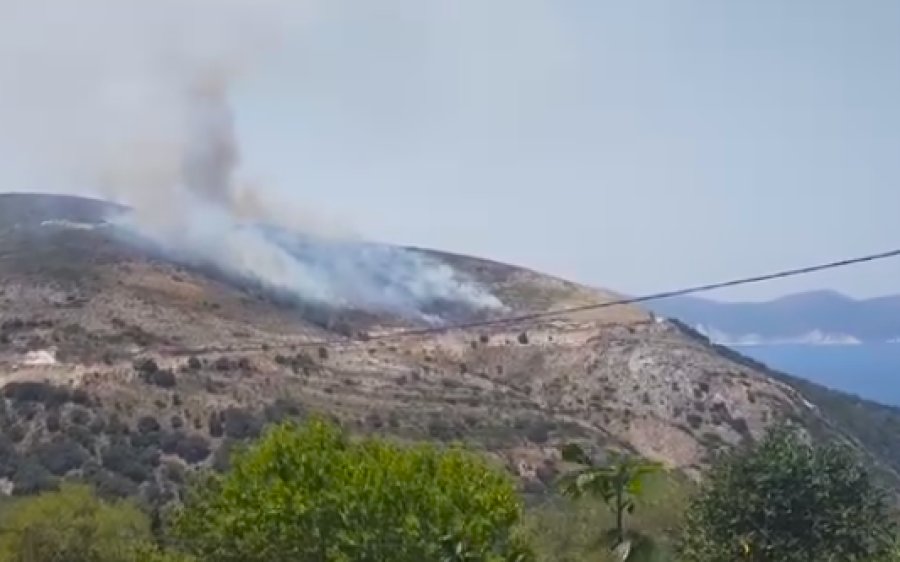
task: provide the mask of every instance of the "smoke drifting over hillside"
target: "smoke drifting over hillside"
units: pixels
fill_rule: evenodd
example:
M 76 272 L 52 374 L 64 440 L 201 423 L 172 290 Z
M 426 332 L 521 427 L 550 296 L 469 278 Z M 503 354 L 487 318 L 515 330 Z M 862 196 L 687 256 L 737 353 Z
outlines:
M 278 47 L 278 38 L 288 31 L 297 32 L 308 16 L 309 7 L 285 0 L 79 0 L 2 0 L 4 15 L 0 23 L 0 160 L 7 172 L 1 179 L 16 189 L 66 192 L 101 196 L 131 206 L 135 212 L 120 223 L 182 260 L 212 266 L 307 300 L 413 314 L 432 302 L 453 301 L 477 308 L 501 306 L 493 296 L 457 276 L 449 267 L 404 251 L 373 251 L 371 246 L 324 238 L 301 221 L 304 214 L 291 210 L 291 202 L 272 198 L 271 192 L 250 186 L 239 178 L 240 155 L 228 90 L 247 71 Z M 302 251 L 259 225 L 277 225 L 304 232 Z

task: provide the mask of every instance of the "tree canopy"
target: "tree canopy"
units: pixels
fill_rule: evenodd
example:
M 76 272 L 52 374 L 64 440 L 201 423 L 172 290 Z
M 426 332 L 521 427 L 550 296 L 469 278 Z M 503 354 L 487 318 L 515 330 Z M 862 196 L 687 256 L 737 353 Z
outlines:
M 18 500 L 6 508 L 0 522 L 0 560 L 7 562 L 116 562 L 137 561 L 136 550 L 151 541 L 150 520 L 135 506 L 128 502 L 107 503 L 97 498 L 89 487 L 67 483 L 60 490 Z
M 872 480 L 866 469 L 846 446 L 837 445 L 817 446 L 807 443 L 794 429 L 783 427 L 773 431 L 752 448 L 734 453 L 713 468 L 689 508 L 680 548 L 682 557 L 693 562 L 731 562 L 737 559 L 765 562 L 849 562 L 883 556 L 890 547 L 895 531 L 885 494 Z
M 176 515 L 172 530 L 182 547 L 207 562 L 344 562 L 515 561 L 527 559 L 528 554 L 511 533 L 521 514 L 522 505 L 508 476 L 481 457 L 458 448 L 441 449 L 430 445 L 404 446 L 382 438 L 351 439 L 338 428 L 321 420 L 313 420 L 302 426 L 283 425 L 270 429 L 258 444 L 234 456 L 230 472 L 224 475 L 209 475 L 193 486 L 183 509 Z

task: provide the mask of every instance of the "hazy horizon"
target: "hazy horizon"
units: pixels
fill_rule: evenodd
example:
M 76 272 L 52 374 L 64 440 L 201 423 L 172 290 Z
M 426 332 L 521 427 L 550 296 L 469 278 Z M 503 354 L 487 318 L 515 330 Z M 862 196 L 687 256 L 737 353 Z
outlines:
M 623 4 L 537 0 L 461 1 L 450 5 L 433 0 L 387 0 L 363 5 L 345 0 L 314 0 L 304 5 L 301 18 L 282 17 L 278 44 L 236 75 L 229 89 L 241 154 L 240 171 L 262 192 L 274 195 L 316 217 L 380 241 L 430 247 L 505 261 L 629 294 L 642 294 L 836 260 L 900 247 L 900 158 L 900 33 L 900 3 L 884 0 L 862 4 L 823 0 L 710 3 L 658 1 Z M 900 258 L 879 263 L 703 295 L 714 300 L 759 300 L 827 287 L 858 298 L 900 293 Z M 0 115 L 0 190 L 54 190 L 16 151 L 29 122 L 10 105 Z M 4 48 L 10 63 L 0 68 L 27 85 L 29 62 L 67 55 L 66 32 L 81 25 L 74 8 L 62 27 Z M 236 14 L 255 9 L 251 1 L 229 0 Z M 87 114 L 93 119 L 116 119 L 102 111 Z
M 863 297 L 858 297 L 833 289 L 826 287 L 812 288 L 800 291 L 786 293 L 769 297 L 757 298 L 722 298 L 714 292 L 687 295 L 686 298 L 695 298 L 718 303 L 727 304 L 762 303 L 775 301 L 780 299 L 803 295 L 807 295 L 819 293 L 832 293 L 836 296 L 850 299 L 858 302 L 885 298 L 900 297 L 900 291 L 891 293 L 887 293 Z M 684 298 L 686 297 L 673 297 L 676 298 Z

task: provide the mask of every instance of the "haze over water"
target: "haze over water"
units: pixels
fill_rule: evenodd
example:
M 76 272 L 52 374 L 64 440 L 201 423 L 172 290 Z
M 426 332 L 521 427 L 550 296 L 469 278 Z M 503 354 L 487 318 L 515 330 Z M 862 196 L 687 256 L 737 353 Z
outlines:
M 810 380 L 814 382 L 884 404 L 900 406 L 900 343 L 871 343 L 856 345 L 775 345 L 743 346 L 734 348 L 741 353 L 762 362 L 775 369 Z

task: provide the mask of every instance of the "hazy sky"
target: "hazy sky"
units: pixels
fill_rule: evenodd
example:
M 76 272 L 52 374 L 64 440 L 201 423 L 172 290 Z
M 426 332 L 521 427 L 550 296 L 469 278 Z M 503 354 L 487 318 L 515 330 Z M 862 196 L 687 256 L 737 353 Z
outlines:
M 232 94 L 237 114 L 243 173 L 372 238 L 474 254 L 523 265 L 626 292 L 644 293 L 900 247 L 900 3 L 895 0 L 766 0 L 618 2 L 595 0 L 309 0 L 310 8 L 277 51 L 243 77 Z M 717 297 L 761 298 L 801 289 L 830 287 L 861 296 L 900 292 L 900 260 L 721 294 Z
M 596 0 L 501 0 L 350 2 L 338 1 L 283 47 L 282 56 L 245 81 L 236 99 L 247 169 L 375 238 L 470 253 L 531 266 L 589 283 L 640 293 L 900 247 L 900 1 L 874 0 L 601 2 Z M 718 294 L 722 297 L 760 298 L 800 289 L 831 287 L 862 296 L 900 291 L 899 261 Z

